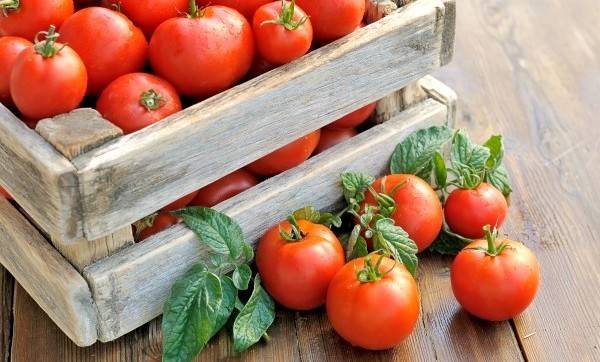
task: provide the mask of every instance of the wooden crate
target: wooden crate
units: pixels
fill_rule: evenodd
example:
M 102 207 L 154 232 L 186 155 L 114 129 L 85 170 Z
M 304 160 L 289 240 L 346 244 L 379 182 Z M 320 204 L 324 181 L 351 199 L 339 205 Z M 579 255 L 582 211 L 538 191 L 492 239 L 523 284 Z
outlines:
M 0 200 L 0 260 L 65 333 L 80 346 L 113 340 L 158 316 L 171 284 L 193 263 L 207 257 L 208 250 L 200 248 L 192 232 L 179 225 L 134 246 L 130 224 L 181 197 L 212 182 L 288 143 L 333 121 L 355 109 L 402 88 L 378 103 L 377 119 L 386 122 L 216 207 L 236 219 L 251 242 L 288 212 L 308 203 L 323 209 L 339 205 L 338 174 L 349 167 L 375 174 L 382 173 L 395 144 L 413 130 L 429 125 L 446 123 L 454 118 L 455 97 L 451 91 L 430 77 L 415 81 L 450 61 L 453 51 L 455 15 L 454 0 L 416 0 L 399 8 L 391 1 L 368 0 L 367 27 L 291 63 L 206 100 L 144 130 L 126 136 L 91 110 L 80 110 L 39 123 L 34 132 L 0 104 L 0 184 L 12 194 L 27 218 L 6 201 Z

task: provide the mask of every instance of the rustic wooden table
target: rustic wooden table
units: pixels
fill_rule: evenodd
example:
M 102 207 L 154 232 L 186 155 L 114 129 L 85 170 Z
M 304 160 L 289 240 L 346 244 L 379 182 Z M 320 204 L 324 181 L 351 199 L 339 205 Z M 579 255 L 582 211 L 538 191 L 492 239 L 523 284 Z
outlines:
M 276 323 L 270 332 L 272 343 L 259 345 L 241 356 L 232 356 L 227 336 L 222 335 L 209 346 L 199 359 L 208 361 L 235 358 L 246 360 L 311 360 L 481 360 L 491 358 L 498 360 L 600 360 L 600 246 L 600 193 L 593 188 L 600 176 L 600 39 L 598 31 L 600 8 L 598 0 L 561 1 L 557 0 L 461 0 L 458 4 L 458 29 L 455 63 L 437 75 L 458 92 L 461 102 L 459 126 L 468 128 L 481 141 L 486 134 L 500 132 L 506 136 L 508 163 L 515 189 L 510 217 L 504 231 L 528 244 L 536 253 L 542 265 L 542 285 L 536 301 L 524 314 L 510 322 L 490 324 L 474 319 L 462 311 L 452 296 L 448 275 L 450 259 L 426 254 L 422 257 L 418 280 L 422 296 L 422 319 L 411 338 L 393 351 L 371 353 L 351 348 L 336 336 L 322 311 L 307 313 L 278 312 Z M 0 353 L 4 361 L 133 361 L 160 360 L 160 326 L 154 322 L 114 342 L 81 349 L 72 344 L 0 266 Z

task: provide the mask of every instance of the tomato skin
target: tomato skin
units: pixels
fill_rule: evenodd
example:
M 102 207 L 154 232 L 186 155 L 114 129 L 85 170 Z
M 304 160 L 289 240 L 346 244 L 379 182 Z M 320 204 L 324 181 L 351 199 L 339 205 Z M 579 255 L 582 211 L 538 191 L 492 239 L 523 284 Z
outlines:
M 326 126 L 325 128 L 330 129 L 343 129 L 354 128 L 359 126 L 364 123 L 368 120 L 375 110 L 377 103 L 372 103 L 359 109 Z
M 365 11 L 365 0 L 331 0 L 327 1 L 319 0 L 297 0 L 297 5 L 304 9 L 310 17 L 313 26 L 315 39 L 323 43 L 330 42 L 351 33 L 361 25 Z
M 13 104 L 12 98 L 10 94 L 10 76 L 14 63 L 15 63 L 20 52 L 33 45 L 31 42 L 23 38 L 17 37 L 8 36 L 4 37 L 0 37 L 0 103 L 8 107 L 12 106 Z
M 280 227 L 287 232 L 291 232 L 291 226 L 289 222 L 285 221 L 269 230 L 260 240 L 256 252 L 256 264 L 264 285 L 269 294 L 279 303 L 288 309 L 297 310 L 310 310 L 325 304 L 327 290 L 330 282 L 336 273 L 344 264 L 345 258 L 343 249 L 338 239 L 328 227 L 318 224 L 314 224 L 305 220 L 298 220 L 298 226 L 305 236 L 301 241 L 286 241 L 280 235 Z
M 20 53 L 14 65 L 11 73 L 10 90 L 14 103 L 20 112 L 27 118 L 37 120 L 69 112 L 78 107 L 85 95 L 88 80 L 85 66 L 76 52 L 67 45 L 53 57 L 45 58 L 35 52 L 33 45 Z M 60 48 L 63 44 L 56 43 L 55 47 Z
M 11 195 L 4 189 L 1 186 L 0 188 L 0 197 L 3 197 L 7 199 L 7 200 L 11 200 L 13 199 Z
M 195 191 L 177 200 L 166 206 L 161 209 L 163 211 L 173 211 L 178 210 L 184 208 L 192 202 L 198 193 L 198 191 Z
M 483 227 L 489 225 L 499 228 L 503 224 L 508 212 L 508 204 L 501 192 L 494 187 L 486 183 L 481 183 L 478 187 L 472 190 L 464 189 L 455 189 L 449 196 L 446 202 L 444 211 L 445 215 L 445 220 L 452 231 L 462 236 L 472 239 L 481 238 L 484 236 Z
M 166 212 L 162 212 L 157 214 L 154 220 L 152 225 L 140 231 L 137 236 L 139 241 L 145 240 L 146 239 L 163 231 L 180 222 L 179 218 L 173 216 Z
M 348 129 L 331 129 L 323 128 L 321 131 L 321 135 L 319 143 L 315 151 L 315 154 L 318 154 L 338 144 L 350 139 L 358 134 L 357 130 L 352 128 Z
M 306 17 L 306 22 L 293 30 L 287 30 L 283 25 L 264 22 L 276 21 L 281 17 L 282 9 L 282 2 L 273 2 L 261 6 L 255 13 L 253 19 L 253 28 L 256 46 L 261 57 L 267 61 L 275 65 L 281 65 L 286 64 L 306 54 L 310 49 L 313 37 L 313 30 L 310 20 L 302 9 L 296 6 L 294 11 L 293 22 L 299 22 Z M 287 6 L 291 3 L 286 2 Z
M 268 3 L 272 2 L 274 0 L 199 0 L 198 4 L 202 6 L 215 5 L 220 5 L 229 7 L 234 9 L 238 11 L 248 19 L 251 20 L 256 10 L 261 6 Z
M 171 18 L 175 18 L 186 12 L 188 8 L 188 0 L 154 0 L 150 1 L 130 0 L 119 0 L 121 11 L 143 31 L 149 39 L 157 27 L 163 22 Z
M 270 177 L 290 169 L 299 165 L 308 159 L 312 154 L 316 148 L 319 142 L 321 131 L 317 130 L 269 154 L 247 166 L 247 169 L 254 174 L 259 176 Z
M 410 335 L 418 320 L 420 309 L 420 298 L 415 280 L 402 264 L 396 263 L 391 259 L 384 257 L 378 271 L 383 273 L 390 271 L 379 280 L 374 282 L 361 283 L 357 278 L 357 272 L 365 267 L 365 258 L 357 258 L 346 264 L 336 275 L 331 282 L 327 294 L 327 315 L 336 332 L 344 339 L 353 345 L 370 350 L 382 350 L 392 348 L 400 343 Z M 370 256 L 372 263 L 376 265 L 379 255 Z
M 177 93 L 173 86 L 166 81 L 153 75 L 145 73 L 132 73 L 119 77 L 108 85 L 101 94 L 97 102 L 97 109 L 102 115 L 105 118 L 123 130 L 125 134 L 132 133 L 159 121 L 181 110 L 182 106 L 181 102 Z M 148 109 L 140 103 L 141 94 L 150 90 L 153 90 L 161 96 L 160 108 L 156 109 Z
M 230 174 L 200 189 L 191 204 L 197 206 L 212 207 L 258 184 L 257 178 L 248 171 L 241 169 Z
M 142 31 L 138 28 L 124 15 L 115 11 L 100 7 L 89 7 L 81 10 L 69 17 L 63 24 L 60 29 L 62 40 L 68 43 L 81 57 L 88 71 L 88 95 L 94 96 L 99 94 L 108 84 L 120 76 L 126 74 L 139 71 L 145 66 L 148 45 Z
M 0 36 L 17 36 L 32 41 L 38 32 L 47 30 L 51 24 L 59 27 L 74 11 L 74 4 L 72 0 L 21 0 L 17 10 L 11 10 L 7 11 L 7 16 L 0 15 Z
M 251 27 L 247 20 L 235 10 L 221 6 L 208 6 L 203 11 L 203 16 L 196 18 L 180 18 L 170 19 L 161 24 L 154 33 L 150 42 L 149 54 L 152 67 L 157 74 L 172 83 L 180 94 L 188 97 L 201 99 L 211 96 L 229 88 L 242 78 L 249 70 L 254 58 L 254 42 Z
M 419 253 L 428 248 L 437 237 L 441 229 L 443 221 L 443 215 L 442 206 L 437 195 L 430 185 L 415 175 L 394 174 L 377 179 L 372 185 L 377 192 L 382 192 L 382 184 L 385 183 L 385 193 L 389 194 L 397 187 L 396 191 L 393 197 L 396 203 L 396 209 L 391 217 L 394 219 L 396 225 L 402 227 L 409 235 L 412 240 L 417 244 Z M 375 198 L 368 191 L 366 194 L 365 203 L 375 206 L 377 205 Z
M 540 267 L 534 254 L 521 243 L 505 239 L 498 239 L 497 244 L 504 240 L 509 246 L 499 256 L 489 256 L 484 251 L 472 249 L 480 247 L 487 249 L 487 240 L 476 240 L 460 252 L 455 259 L 451 268 L 451 282 L 454 295 L 466 311 L 482 319 L 490 321 L 502 321 L 510 319 L 518 315 L 528 307 L 535 297 L 539 285 L 540 275 Z

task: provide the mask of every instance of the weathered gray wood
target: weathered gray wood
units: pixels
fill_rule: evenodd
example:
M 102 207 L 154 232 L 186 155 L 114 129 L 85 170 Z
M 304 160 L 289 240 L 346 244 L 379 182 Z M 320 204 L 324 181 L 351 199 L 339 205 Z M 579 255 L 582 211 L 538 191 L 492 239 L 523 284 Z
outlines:
M 426 76 L 418 81 L 419 88 L 423 90 L 427 95 L 427 97 L 434 99 L 448 106 L 448 124 L 453 127 L 456 120 L 458 99 L 456 92 L 439 80 L 432 76 Z
M 82 277 L 14 207 L 5 198 L 0 198 L 0 262 L 15 278 L 59 327 L 77 344 L 81 346 L 87 346 L 93 344 L 96 340 L 96 312 L 93 306 L 92 297 L 87 283 Z
M 254 242 L 271 226 L 284 218 L 286 214 L 307 204 L 311 204 L 320 209 L 333 209 L 341 205 L 342 198 L 339 186 L 339 174 L 345 170 L 356 170 L 376 175 L 384 173 L 394 146 L 415 129 L 431 125 L 447 123 L 446 106 L 432 99 L 428 99 L 410 108 L 392 120 L 371 129 L 311 159 L 298 167 L 266 181 L 255 187 L 215 207 L 233 217 L 241 226 L 248 241 Z M 192 265 L 209 257 L 209 249 L 198 242 L 193 233 L 182 225 L 177 225 L 149 239 L 90 266 L 84 270 L 84 276 L 89 282 L 99 313 L 99 340 L 104 341 L 113 340 L 160 315 L 164 301 L 174 281 Z
M 218 95 L 137 133 L 125 136 L 75 159 L 81 186 L 85 236 L 89 239 L 101 237 L 129 224 L 171 202 L 261 157 L 275 149 L 348 113 L 357 107 L 376 100 L 432 71 L 449 60 L 441 54 L 447 46 L 442 43 L 453 39 L 445 34 L 445 9 L 442 0 L 418 0 L 396 11 L 384 18 L 299 60 Z M 278 133 L 278 137 L 264 137 Z

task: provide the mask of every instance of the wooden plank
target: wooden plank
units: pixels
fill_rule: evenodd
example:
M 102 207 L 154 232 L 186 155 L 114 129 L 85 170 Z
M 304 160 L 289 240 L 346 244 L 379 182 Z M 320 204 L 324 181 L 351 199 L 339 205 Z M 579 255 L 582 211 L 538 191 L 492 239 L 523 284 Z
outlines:
M 89 239 L 97 238 L 123 227 L 173 201 L 263 156 L 273 150 L 348 113 L 357 107 L 376 100 L 432 71 L 450 60 L 441 54 L 447 46 L 442 44 L 444 39 L 451 40 L 445 33 L 444 3 L 440 0 L 418 0 L 400 9 L 379 21 L 310 54 L 300 60 L 277 69 L 198 104 L 164 121 L 80 156 L 74 160 L 81 186 L 85 236 Z M 265 134 L 279 134 L 279 137 L 264 137 Z
M 93 306 L 90 291 L 86 282 L 81 276 L 39 233 L 5 198 L 0 198 L 0 263 L 10 272 L 62 330 L 79 345 L 83 346 L 93 344 L 96 340 L 96 312 Z
M 13 317 L 12 319 L 13 311 L 13 300 L 14 280 L 7 270 L 0 266 L 0 361 L 6 362 L 10 361 L 10 353 L 13 324 Z
M 427 100 L 418 105 L 412 107 L 394 119 L 360 134 L 350 142 L 343 143 L 313 158 L 296 168 L 273 178 L 215 207 L 235 219 L 241 226 L 248 241 L 254 242 L 270 227 L 279 221 L 288 213 L 309 203 L 320 209 L 333 209 L 339 206 L 342 200 L 339 184 L 339 176 L 342 171 L 350 169 L 381 175 L 387 167 L 389 158 L 396 144 L 417 128 L 446 123 L 446 107 L 435 100 Z M 120 336 L 159 315 L 163 304 L 173 282 L 195 263 L 209 257 L 208 247 L 199 244 L 193 233 L 181 224 L 90 266 L 84 270 L 84 275 L 90 284 L 99 313 L 99 337 L 101 341 L 111 340 Z

